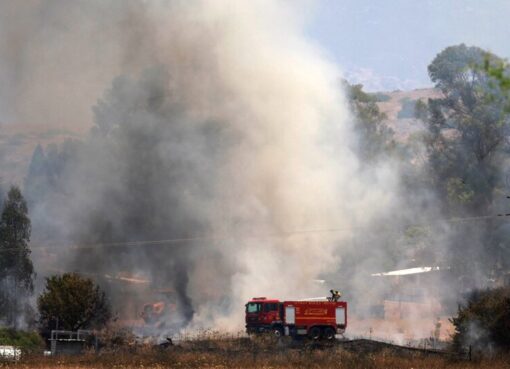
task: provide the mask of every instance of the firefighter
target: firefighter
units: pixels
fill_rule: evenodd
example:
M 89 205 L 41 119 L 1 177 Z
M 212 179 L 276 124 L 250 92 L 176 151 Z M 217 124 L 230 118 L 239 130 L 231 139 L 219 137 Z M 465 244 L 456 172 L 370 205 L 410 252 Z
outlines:
M 338 302 L 341 296 L 341 293 L 339 291 L 335 290 L 331 289 L 333 290 L 330 290 L 331 295 L 330 300 L 330 301 Z

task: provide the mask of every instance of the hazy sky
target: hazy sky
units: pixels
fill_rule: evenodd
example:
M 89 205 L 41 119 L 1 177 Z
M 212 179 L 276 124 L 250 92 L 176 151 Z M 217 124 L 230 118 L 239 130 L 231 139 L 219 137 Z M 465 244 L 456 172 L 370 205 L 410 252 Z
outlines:
M 427 66 L 437 53 L 447 46 L 463 43 L 482 47 L 506 58 L 510 57 L 510 0 L 319 0 L 314 17 L 308 31 L 311 37 L 319 41 L 334 60 L 341 65 L 346 75 L 351 81 L 363 83 L 369 90 L 382 90 L 405 89 L 429 86 L 430 82 L 427 73 Z

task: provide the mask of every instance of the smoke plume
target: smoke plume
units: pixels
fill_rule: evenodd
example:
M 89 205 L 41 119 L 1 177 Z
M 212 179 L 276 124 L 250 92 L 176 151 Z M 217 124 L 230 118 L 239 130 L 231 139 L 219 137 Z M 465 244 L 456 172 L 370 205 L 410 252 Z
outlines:
M 363 171 L 352 149 L 356 140 L 340 86 L 340 72 L 305 35 L 305 5 L 279 1 L 176 1 L 55 1 L 5 2 L 0 5 L 2 54 L 10 56 L 0 66 L 2 114 L 16 121 L 28 121 L 84 129 L 93 126 L 87 139 L 72 150 L 71 159 L 62 161 L 55 191 L 33 207 L 34 238 L 47 242 L 98 245 L 60 259 L 67 267 L 111 275 L 122 272 L 146 277 L 159 288 L 171 286 L 177 291 L 183 322 L 234 330 L 243 327 L 243 305 L 252 295 L 294 298 L 325 294 L 324 287 L 312 282 L 339 269 L 341 251 L 352 246 L 352 231 L 366 226 L 393 206 L 397 175 L 389 164 Z M 162 244 L 109 246 L 103 244 L 167 239 Z

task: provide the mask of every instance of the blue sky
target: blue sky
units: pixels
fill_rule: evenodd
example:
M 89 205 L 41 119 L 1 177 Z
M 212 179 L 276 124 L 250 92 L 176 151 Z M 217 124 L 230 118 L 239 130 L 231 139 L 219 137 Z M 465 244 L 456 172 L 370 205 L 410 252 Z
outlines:
M 406 89 L 431 86 L 427 73 L 427 66 L 438 52 L 448 46 L 462 43 L 481 47 L 505 58 L 510 57 L 510 0 L 319 0 L 307 31 L 310 37 L 317 40 L 335 62 L 339 64 L 350 81 L 364 84 L 367 90 L 383 90 Z

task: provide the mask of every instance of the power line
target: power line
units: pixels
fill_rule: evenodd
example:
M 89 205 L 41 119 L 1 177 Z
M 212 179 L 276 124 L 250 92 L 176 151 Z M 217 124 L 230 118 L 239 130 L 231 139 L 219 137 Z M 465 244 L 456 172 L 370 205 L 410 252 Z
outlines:
M 298 235 L 347 232 L 351 232 L 357 229 L 362 229 L 362 227 L 354 227 L 344 228 L 324 228 L 306 229 L 287 231 L 283 231 L 276 233 L 270 233 L 263 235 L 224 236 L 211 235 L 203 236 L 186 237 L 157 240 L 148 240 L 92 244 L 86 245 L 78 245 L 74 244 L 68 245 L 60 245 L 31 247 L 30 251 L 48 251 L 56 249 L 60 250 L 64 249 L 68 251 L 89 250 L 103 248 L 129 247 L 136 246 L 174 245 L 200 241 L 209 241 L 214 242 L 235 239 L 254 239 L 277 238 L 281 238 Z M 434 221 L 430 223 L 456 223 L 485 220 L 494 218 L 509 217 L 510 214 L 491 215 L 448 219 Z M 3 248 L 0 252 L 6 252 L 23 251 L 18 248 Z M 431 224 L 414 224 L 409 226 L 426 226 Z
M 246 235 L 238 237 L 234 236 L 214 236 L 216 235 L 205 236 L 187 237 L 167 239 L 157 240 L 148 240 L 110 243 L 101 243 L 85 245 L 73 245 L 47 246 L 31 247 L 32 251 L 40 251 L 56 249 L 77 250 L 82 250 L 102 248 L 128 247 L 133 246 L 141 246 L 164 245 L 186 243 L 197 241 L 219 241 L 239 238 L 244 239 L 280 238 L 295 235 L 311 233 L 327 233 L 351 231 L 353 228 L 332 228 L 328 229 L 313 229 L 289 231 L 284 231 L 277 233 L 270 233 L 263 235 Z M 7 248 L 5 249 L 0 249 L 0 252 L 19 251 L 17 248 Z

